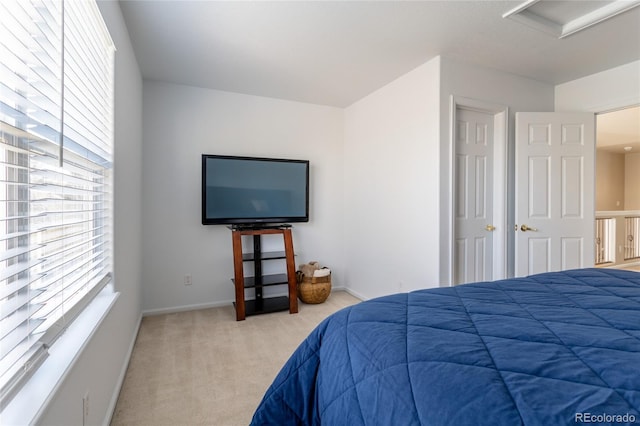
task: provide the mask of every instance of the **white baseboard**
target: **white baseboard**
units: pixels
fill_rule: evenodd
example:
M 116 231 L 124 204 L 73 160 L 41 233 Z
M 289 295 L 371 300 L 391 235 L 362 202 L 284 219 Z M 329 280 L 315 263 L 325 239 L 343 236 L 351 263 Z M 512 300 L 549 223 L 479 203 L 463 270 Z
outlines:
M 368 300 L 369 298 L 362 295 L 357 292 L 353 291 L 352 289 L 346 288 L 342 288 L 342 290 L 359 299 L 362 301 Z
M 197 310 L 229 306 L 231 306 L 236 300 L 225 300 L 227 301 L 222 301 L 198 304 L 176 306 L 163 308 L 143 310 L 142 313 L 142 317 L 149 316 L 167 314 Z M 364 296 L 360 295 L 345 287 L 332 286 L 332 291 L 344 291 L 361 300 L 367 300 Z M 281 293 L 268 294 L 269 297 L 287 296 L 289 293 L 283 292 Z
M 212 308 L 221 307 L 232 305 L 235 300 L 229 300 L 225 301 L 197 304 L 185 305 L 170 307 L 153 309 L 143 310 L 142 315 L 143 317 L 147 316 L 176 313 L 195 310 Z

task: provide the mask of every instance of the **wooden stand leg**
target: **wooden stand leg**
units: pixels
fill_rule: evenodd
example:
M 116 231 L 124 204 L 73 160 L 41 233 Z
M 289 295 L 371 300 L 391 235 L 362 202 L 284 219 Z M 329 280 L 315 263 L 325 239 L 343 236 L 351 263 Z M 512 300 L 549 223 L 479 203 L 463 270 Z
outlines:
M 288 227 L 283 231 L 285 249 L 287 273 L 288 278 L 289 310 L 290 314 L 296 313 L 298 312 L 297 283 L 295 269 L 295 264 L 293 246 L 291 231 Z
M 234 273 L 235 297 L 236 301 L 235 305 L 236 313 L 236 320 L 238 321 L 245 320 L 245 305 L 244 282 L 244 278 L 242 250 L 241 233 L 236 231 L 232 232 L 232 237 L 234 261 Z

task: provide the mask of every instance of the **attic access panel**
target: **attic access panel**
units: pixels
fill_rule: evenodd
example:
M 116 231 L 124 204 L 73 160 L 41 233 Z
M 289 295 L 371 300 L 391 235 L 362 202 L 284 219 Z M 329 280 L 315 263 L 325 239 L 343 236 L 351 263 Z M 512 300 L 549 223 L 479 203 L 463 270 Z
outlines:
M 640 5 L 640 0 L 613 0 L 587 1 L 565 0 L 561 1 L 553 0 L 527 0 L 515 8 L 503 14 L 503 18 L 510 18 L 525 25 L 549 34 L 561 39 L 597 24 Z

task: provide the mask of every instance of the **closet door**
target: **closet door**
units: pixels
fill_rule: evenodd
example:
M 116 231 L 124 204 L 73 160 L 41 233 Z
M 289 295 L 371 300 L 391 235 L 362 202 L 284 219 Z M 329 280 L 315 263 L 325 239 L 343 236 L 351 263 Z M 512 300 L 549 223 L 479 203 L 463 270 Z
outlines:
M 493 240 L 495 227 L 493 221 L 493 177 L 494 169 L 493 124 L 494 116 L 488 113 L 458 108 L 457 115 L 455 161 L 455 198 L 454 277 L 454 284 L 459 284 L 493 279 Z

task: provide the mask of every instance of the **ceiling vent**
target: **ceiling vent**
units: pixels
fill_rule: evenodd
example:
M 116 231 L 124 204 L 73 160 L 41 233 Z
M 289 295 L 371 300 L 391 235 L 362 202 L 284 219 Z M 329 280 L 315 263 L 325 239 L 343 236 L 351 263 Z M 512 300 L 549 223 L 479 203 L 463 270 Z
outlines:
M 510 18 L 530 27 L 547 33 L 561 39 L 597 24 L 610 18 L 640 5 L 640 0 L 575 1 L 539 0 L 527 0 L 515 8 L 503 14 L 503 18 Z

